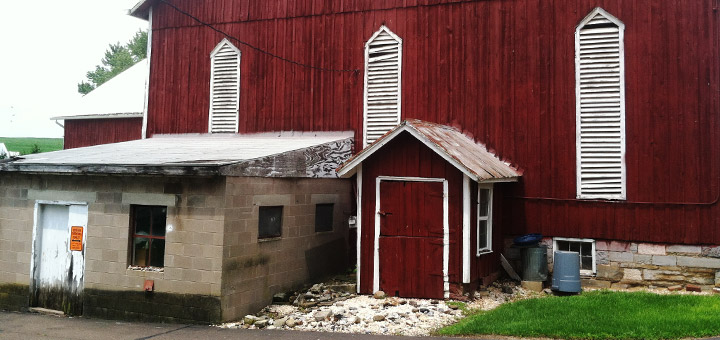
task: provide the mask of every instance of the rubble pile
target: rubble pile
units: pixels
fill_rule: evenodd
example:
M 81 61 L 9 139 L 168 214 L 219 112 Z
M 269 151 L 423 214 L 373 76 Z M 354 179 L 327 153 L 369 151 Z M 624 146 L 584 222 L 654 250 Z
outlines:
M 498 282 L 484 290 L 467 297 L 468 303 L 447 302 L 439 300 L 387 297 L 381 292 L 368 296 L 354 294 L 355 286 L 350 284 L 316 284 L 306 291 L 278 294 L 274 298 L 275 304 L 266 307 L 255 315 L 248 315 L 238 322 L 223 324 L 223 328 L 287 329 L 351 333 L 405 335 L 413 336 L 428 335 L 434 330 L 454 322 L 463 316 L 463 310 L 474 309 L 488 310 L 510 301 L 538 296 L 538 293 L 530 292 L 523 289 L 511 282 Z

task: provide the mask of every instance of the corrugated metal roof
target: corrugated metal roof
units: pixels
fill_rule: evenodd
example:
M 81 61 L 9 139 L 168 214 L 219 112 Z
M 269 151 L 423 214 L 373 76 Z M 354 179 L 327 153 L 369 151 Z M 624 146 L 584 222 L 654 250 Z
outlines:
M 352 132 L 283 132 L 281 133 L 267 133 L 240 135 L 213 135 L 205 134 L 159 135 L 152 138 L 119 143 L 99 145 L 45 153 L 27 155 L 9 163 L 13 165 L 76 165 L 141 166 L 219 166 L 315 146 L 354 137 Z
M 508 162 L 501 160 L 484 145 L 476 142 L 463 134 L 459 130 L 452 127 L 414 119 L 410 119 L 405 121 L 347 161 L 337 171 L 341 177 L 348 177 L 353 175 L 357 166 L 365 159 L 402 132 L 408 132 L 422 142 L 471 178 L 479 182 L 502 181 L 515 181 L 523 174 Z
M 145 58 L 82 97 L 73 105 L 59 108 L 57 113 L 60 117 L 53 117 L 52 120 L 69 119 L 88 119 L 119 118 L 142 117 L 144 109 L 145 89 L 148 73 L 148 62 Z

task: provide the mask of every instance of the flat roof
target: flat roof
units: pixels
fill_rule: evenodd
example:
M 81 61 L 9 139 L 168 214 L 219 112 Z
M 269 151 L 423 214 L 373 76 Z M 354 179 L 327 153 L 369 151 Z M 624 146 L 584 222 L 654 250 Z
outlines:
M 125 142 L 92 146 L 51 152 L 27 155 L 0 163 L 0 171 L 59 173 L 175 174 L 182 175 L 196 174 L 203 175 L 221 175 L 220 167 L 271 157 L 282 157 L 294 152 L 305 153 L 322 161 L 323 159 L 311 154 L 330 148 L 343 149 L 342 157 L 337 161 L 337 166 L 351 156 L 353 132 L 347 132 L 283 132 L 248 134 L 200 134 L 158 135 L 151 138 Z M 266 163 L 264 167 L 273 167 L 272 162 Z M 283 164 L 287 169 L 295 164 Z M 308 162 L 296 166 L 306 166 Z M 300 155 L 293 155 L 296 159 Z

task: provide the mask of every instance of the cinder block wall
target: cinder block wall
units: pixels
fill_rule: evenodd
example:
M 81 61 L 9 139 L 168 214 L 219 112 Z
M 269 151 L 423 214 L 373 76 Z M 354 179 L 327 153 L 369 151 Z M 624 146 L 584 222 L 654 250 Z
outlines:
M 0 309 L 19 310 L 27 308 L 29 297 L 30 269 L 33 211 L 34 202 L 27 199 L 28 190 L 34 183 L 28 176 L 12 176 L 3 174 L 0 178 Z
M 225 188 L 225 178 L 197 179 L 161 177 L 117 176 L 35 175 L 3 174 L 0 178 L 0 287 L 15 285 L 28 286 L 30 282 L 30 269 L 34 208 L 36 200 L 56 200 L 88 203 L 88 223 L 85 249 L 84 314 L 113 318 L 167 321 L 215 321 L 220 319 L 220 291 Z M 168 206 L 165 258 L 165 268 L 160 272 L 129 269 L 130 206 L 133 204 Z M 155 280 L 155 294 L 144 294 L 143 285 L 146 279 Z
M 292 179 L 245 177 L 227 178 L 226 194 L 225 241 L 223 252 L 222 307 L 224 320 L 233 320 L 258 310 L 271 302 L 273 295 L 296 287 L 311 280 L 343 269 L 346 265 L 348 235 L 347 220 L 350 215 L 354 215 L 352 185 L 349 180 L 337 179 Z M 258 215 L 260 206 L 274 206 L 283 205 L 282 237 L 269 240 L 258 240 Z M 315 205 L 319 203 L 334 203 L 332 232 L 315 233 Z

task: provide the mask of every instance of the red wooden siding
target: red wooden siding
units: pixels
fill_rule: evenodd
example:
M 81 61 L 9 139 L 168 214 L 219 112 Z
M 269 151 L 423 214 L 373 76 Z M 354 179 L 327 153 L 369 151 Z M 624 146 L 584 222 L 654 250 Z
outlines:
M 66 120 L 65 125 L 64 148 L 67 149 L 134 140 L 141 139 L 142 118 L 119 118 L 115 119 L 95 119 L 73 120 Z
M 329 68 L 362 70 L 358 73 L 314 71 L 277 60 L 239 44 L 242 51 L 241 71 L 240 132 L 287 130 L 356 130 L 358 142 L 362 128 L 364 43 L 383 23 L 403 39 L 402 116 L 456 126 L 524 169 L 522 181 L 501 197 L 506 224 L 513 233 L 538 232 L 553 236 L 574 236 L 656 242 L 720 243 L 720 209 L 716 203 L 720 188 L 720 97 L 720 52 L 717 1 L 617 0 L 413 1 L 329 0 L 325 1 L 175 0 L 177 6 L 256 46 L 296 61 Z M 648 203 L 592 202 L 575 200 L 575 109 L 574 28 L 581 19 L 598 5 L 625 23 L 627 174 L 627 201 Z M 149 134 L 207 132 L 210 51 L 224 37 L 185 18 L 166 5 L 158 4 L 154 11 Z M 702 202 L 714 204 L 660 204 L 656 202 Z
M 365 202 L 362 206 L 361 255 L 361 293 L 372 293 L 375 210 L 374 200 L 377 176 L 384 176 L 444 178 L 448 180 L 450 248 L 449 265 L 449 282 L 456 284 L 461 283 L 462 243 L 462 173 L 424 145 L 405 132 L 387 144 L 363 162 L 362 169 L 363 174 L 362 193 Z M 475 279 L 486 276 L 497 270 L 497 257 L 490 255 L 486 255 L 479 258 L 475 258 L 476 244 L 472 243 L 473 274 L 472 278 Z M 500 251 L 502 246 L 501 239 L 503 231 L 497 225 L 494 230 L 496 238 L 492 248 Z

